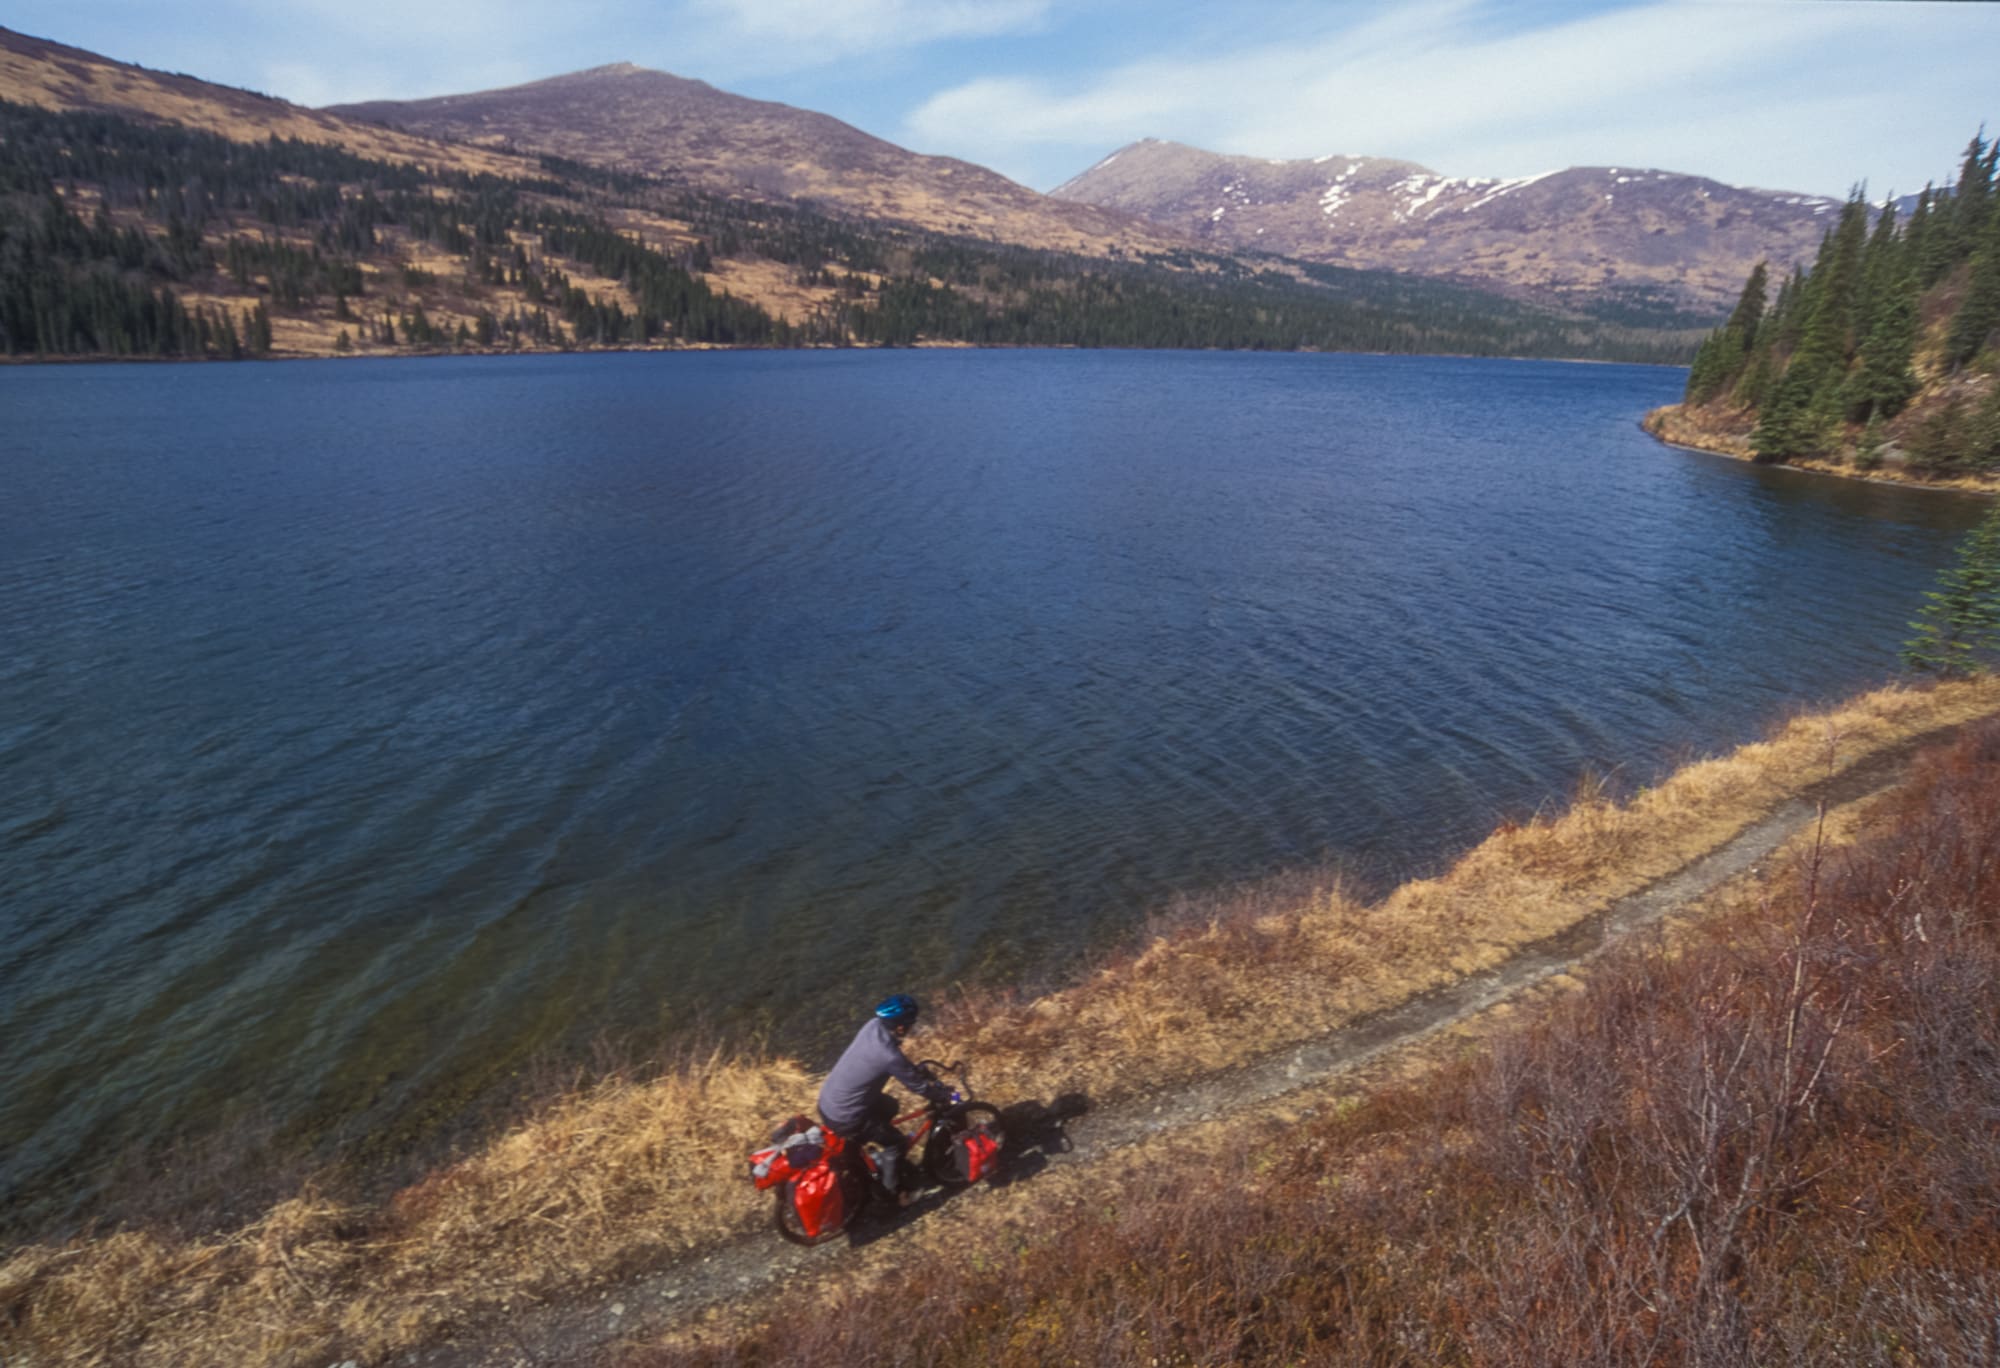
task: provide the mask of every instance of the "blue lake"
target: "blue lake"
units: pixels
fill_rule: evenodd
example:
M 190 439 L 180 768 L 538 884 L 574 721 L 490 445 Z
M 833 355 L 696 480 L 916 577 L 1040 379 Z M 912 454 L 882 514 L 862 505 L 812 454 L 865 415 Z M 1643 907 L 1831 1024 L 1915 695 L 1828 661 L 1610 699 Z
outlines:
M 811 1056 L 879 994 L 963 983 L 1046 981 L 1173 899 L 1304 866 L 1338 865 L 1372 888 L 1437 867 L 1505 819 L 1560 799 L 1587 768 L 1635 783 L 1888 675 L 1922 593 L 1982 507 L 1959 498 L 1765 470 L 1662 448 L 1635 427 L 1643 410 L 1678 397 L 1680 370 L 1349 355 L 943 352 L 644 355 L 247 365 L 11 368 L 0 372 L 0 1069 L 0 1196 L 29 1191 L 111 1146 L 245 1105 L 304 1126 L 387 1125 L 417 1108 L 498 1088 L 530 1049 L 603 1030 L 650 1046 L 702 1023 Z

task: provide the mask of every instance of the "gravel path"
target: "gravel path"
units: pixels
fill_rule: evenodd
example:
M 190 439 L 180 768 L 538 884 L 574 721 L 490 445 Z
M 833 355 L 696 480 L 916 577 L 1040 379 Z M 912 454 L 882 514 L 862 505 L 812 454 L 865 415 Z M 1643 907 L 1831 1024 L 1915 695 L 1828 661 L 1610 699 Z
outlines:
M 703 1313 L 789 1284 L 851 1272 L 844 1255 L 857 1246 L 900 1243 L 908 1227 L 949 1202 L 956 1212 L 1008 1203 L 1012 1186 L 1050 1167 L 1095 1163 L 1162 1131 L 1220 1119 L 1328 1082 L 1461 1022 L 1572 967 L 1608 944 L 1755 868 L 1783 843 L 1815 822 L 1822 804 L 1831 808 L 1880 792 L 1900 780 L 1913 754 L 1957 729 L 1948 728 L 1918 736 L 1812 787 L 1721 846 L 1558 935 L 1525 947 L 1502 965 L 1429 992 L 1338 1030 L 1242 1066 L 1103 1109 L 1029 1103 L 1008 1112 L 1011 1184 L 946 1196 L 935 1193 L 890 1218 L 878 1206 L 863 1215 L 849 1241 L 807 1250 L 785 1244 L 769 1229 L 734 1237 L 589 1300 L 529 1311 L 471 1341 L 445 1345 L 400 1361 L 429 1368 L 500 1364 L 541 1365 L 575 1361 L 611 1344 L 658 1335 Z

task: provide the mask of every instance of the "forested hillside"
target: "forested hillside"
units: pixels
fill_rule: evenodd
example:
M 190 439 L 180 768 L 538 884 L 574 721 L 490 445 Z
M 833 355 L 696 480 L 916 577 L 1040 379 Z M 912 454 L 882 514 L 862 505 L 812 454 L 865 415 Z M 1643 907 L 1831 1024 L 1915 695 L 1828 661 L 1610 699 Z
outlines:
M 1683 361 L 1697 334 L 1642 328 L 1380 272 L 1300 270 L 1287 262 L 1180 253 L 1113 262 L 838 219 L 789 202 L 726 198 L 549 157 L 531 180 L 370 159 L 329 145 L 277 138 L 247 143 L 177 125 L 0 103 L 0 354 L 16 357 L 232 358 L 283 355 L 613 347 L 969 344 L 1368 350 Z
M 1821 244 L 1813 268 L 1779 281 L 1774 301 L 1764 265 L 1754 269 L 1729 320 L 1703 343 L 1692 365 L 1683 409 L 1654 415 L 1650 426 L 1673 439 L 1744 450 L 1762 462 L 1828 461 L 1864 471 L 1891 467 L 1924 477 L 1987 474 L 2000 468 L 2000 199 L 1995 182 L 2000 138 L 1990 143 L 1981 135 L 1968 144 L 1955 186 L 1923 191 L 1906 220 L 1898 217 L 1893 200 L 1875 213 L 1857 191 Z

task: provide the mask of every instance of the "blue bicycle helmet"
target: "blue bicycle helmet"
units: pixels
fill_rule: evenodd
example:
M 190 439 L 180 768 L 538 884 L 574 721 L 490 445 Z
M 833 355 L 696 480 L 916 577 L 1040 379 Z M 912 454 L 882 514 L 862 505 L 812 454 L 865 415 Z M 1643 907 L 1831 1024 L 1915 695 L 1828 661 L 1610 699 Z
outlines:
M 904 994 L 896 994 L 879 1003 L 874 1010 L 874 1015 L 892 1026 L 913 1026 L 918 1016 L 919 1006 L 914 997 Z

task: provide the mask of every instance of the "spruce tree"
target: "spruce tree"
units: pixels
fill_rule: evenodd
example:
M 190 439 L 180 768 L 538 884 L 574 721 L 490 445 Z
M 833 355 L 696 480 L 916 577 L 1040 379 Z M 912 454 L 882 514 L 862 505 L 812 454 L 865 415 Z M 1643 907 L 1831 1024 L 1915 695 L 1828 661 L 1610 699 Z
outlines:
M 1917 296 L 1912 282 L 1908 288 L 1895 288 L 1878 308 L 1874 326 L 1862 344 L 1857 363 L 1841 392 L 1846 416 L 1859 422 L 1872 416 L 1894 417 L 1916 392 L 1917 382 L 1912 365 L 1918 326 Z
M 1808 454 L 1815 449 L 1811 412 L 1818 383 L 1817 372 L 1801 366 L 1795 361 L 1777 381 L 1762 406 L 1758 423 L 1751 436 L 1751 446 L 1759 463 L 1782 463 L 1795 457 Z
M 1740 339 L 1725 328 L 1714 331 L 1701 343 L 1691 364 L 1683 402 L 1697 406 L 1709 402 L 1726 384 L 1741 364 Z
M 1920 241 L 1911 247 L 1910 253 L 1916 262 L 1920 287 L 1927 288 L 1939 281 L 1960 258 L 1953 220 L 1953 203 L 1948 189 L 1932 192 L 1926 230 L 1922 232 Z
M 1702 343 L 1691 366 L 1685 400 L 1691 404 L 1704 404 L 1738 383 L 1753 352 L 1765 310 L 1768 273 L 1767 262 L 1760 261 L 1753 269 L 1727 322 Z
M 1958 256 L 1962 258 L 1975 250 L 1982 239 L 1992 201 L 1994 167 L 1982 131 L 1971 140 L 1966 149 L 1952 203 L 1953 235 Z
M 1746 350 L 1755 344 L 1758 331 L 1766 310 L 1768 279 L 1768 262 L 1760 260 L 1753 269 L 1725 326 L 1725 330 L 1733 330 L 1741 335 Z
M 1902 271 L 1901 241 L 1897 231 L 1897 214 L 1892 196 L 1884 202 L 1863 254 L 1860 285 L 1856 300 L 1853 324 L 1857 347 L 1865 340 L 1876 325 L 1879 312 L 1887 303 L 1895 281 Z
M 1989 216 L 1984 234 L 1972 261 L 1970 287 L 1952 320 L 1946 348 L 1947 357 L 1954 366 L 1961 366 L 1973 359 L 2000 325 L 2000 213 Z
M 1993 507 L 1960 547 L 1956 565 L 1939 575 L 1939 589 L 1926 594 L 1927 607 L 1912 625 L 1919 635 L 1906 643 L 1902 661 L 1913 671 L 1955 676 L 1973 673 L 1985 657 L 2000 649 L 2000 505 Z
M 1823 264 L 1825 278 L 1816 283 L 1819 296 L 1815 317 L 1809 320 L 1802 348 L 1823 347 L 1825 364 L 1836 371 L 1843 370 L 1852 355 L 1857 311 L 1860 300 L 1864 253 L 1867 240 L 1868 207 L 1859 189 L 1844 204 L 1841 217 L 1830 240 L 1830 250 Z
M 1755 350 L 1732 394 L 1735 403 L 1745 408 L 1761 408 L 1771 397 L 1777 371 L 1776 352 L 1767 337 Z
M 1877 469 L 1882 465 L 1886 448 L 1888 444 L 1883 417 L 1878 409 L 1871 413 L 1856 450 L 1855 464 L 1858 469 L 1869 471 Z
M 1893 201 L 1886 203 L 1868 247 L 1863 272 L 1863 304 L 1858 311 L 1859 346 L 1856 361 L 1842 388 L 1842 405 L 1846 417 L 1854 421 L 1893 417 L 1916 391 L 1917 383 L 1912 367 L 1918 327 L 1918 288 L 1906 252 L 1894 232 L 1895 217 Z
M 1906 265 L 1922 285 L 1927 244 L 1932 231 L 1932 187 L 1928 182 L 1920 193 L 1901 234 L 1901 250 Z
M 1823 240 L 1813 273 L 1806 278 L 1803 307 L 1805 321 L 1797 348 L 1771 402 L 1769 411 L 1752 439 L 1759 461 L 1780 461 L 1827 450 L 1842 416 L 1841 391 L 1852 347 L 1853 320 L 1866 238 L 1867 206 L 1858 191 L 1850 197 L 1834 230 Z

